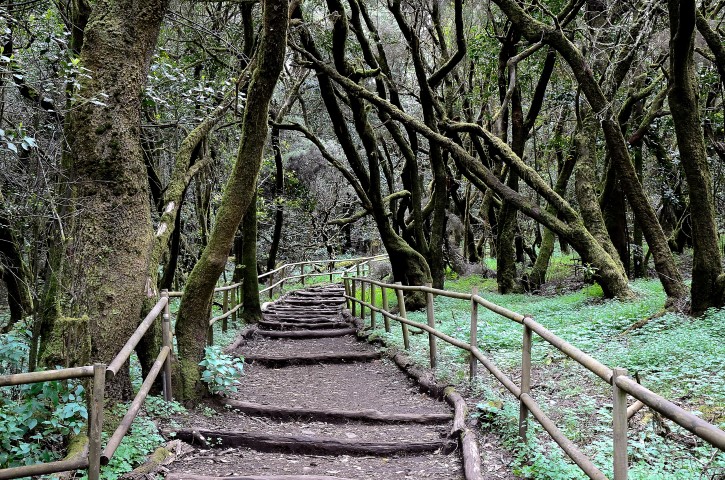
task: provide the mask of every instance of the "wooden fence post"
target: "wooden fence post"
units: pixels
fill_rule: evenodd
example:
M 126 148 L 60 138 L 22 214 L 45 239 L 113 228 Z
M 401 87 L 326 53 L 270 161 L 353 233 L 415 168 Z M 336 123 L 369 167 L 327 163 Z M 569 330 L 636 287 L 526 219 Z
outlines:
M 101 438 L 104 413 L 105 378 L 107 365 L 103 364 L 94 364 L 93 368 L 94 370 L 90 416 L 88 424 L 88 435 L 89 441 L 88 460 L 89 464 L 88 469 L 88 480 L 99 480 L 100 476 Z
M 620 368 L 614 368 L 612 380 L 613 396 L 613 462 L 614 480 L 626 480 L 628 475 L 627 436 L 627 393 L 616 384 L 617 377 L 627 375 L 627 370 Z
M 351 300 L 352 305 L 351 312 L 353 317 L 357 316 L 356 315 L 357 309 L 357 302 L 355 301 L 357 297 L 356 294 L 356 278 L 351 278 L 351 292 L 352 302 Z
M 529 326 L 524 325 L 523 329 L 522 350 L 521 393 L 529 394 L 531 385 L 531 359 L 532 337 L 532 331 Z M 522 442 L 526 443 L 527 439 L 528 421 L 528 410 L 523 401 L 520 401 L 519 426 L 519 435 Z
M 433 294 L 428 292 L 426 296 L 426 303 L 427 323 L 431 328 L 435 328 L 434 309 L 434 299 Z M 436 337 L 429 332 L 428 334 L 429 340 L 429 344 L 430 364 L 431 368 L 435 369 L 437 365 L 437 352 Z M 432 284 L 427 282 L 426 286 L 432 289 Z
M 234 310 L 238 304 L 237 299 L 237 287 L 235 287 L 230 291 L 231 297 L 231 308 Z M 231 320 L 234 325 L 236 322 L 237 315 L 236 310 L 231 314 Z M 226 332 L 228 326 L 225 318 L 223 325 L 223 331 Z
M 477 348 L 478 346 L 477 336 L 478 318 L 478 303 L 472 299 L 471 302 L 470 330 L 470 334 L 469 338 L 471 346 Z M 476 376 L 477 370 L 477 360 L 471 352 L 469 359 L 469 380 L 472 384 Z M 478 295 L 478 287 L 474 286 L 472 289 L 472 296 Z
M 330 283 L 334 283 L 334 275 L 335 263 L 333 260 L 329 265 L 330 279 Z
M 374 308 L 375 306 L 375 284 L 371 283 L 370 286 L 370 303 Z M 376 313 L 374 309 L 370 309 L 370 315 L 371 329 L 375 330 L 376 326 Z
M 224 290 L 223 295 L 223 314 L 226 314 L 229 310 L 229 290 Z M 228 326 L 227 317 L 225 317 L 222 322 L 222 331 L 226 333 Z
M 399 311 L 401 317 L 407 319 L 407 317 L 404 298 L 403 291 L 399 289 L 396 289 Z M 410 349 L 409 334 L 408 326 L 404 323 L 401 323 L 404 346 L 405 351 Z M 402 282 L 396 282 L 395 285 L 402 286 Z
M 304 270 L 305 264 L 301 264 L 300 267 L 301 283 L 303 287 L 305 286 L 305 282 L 306 280 L 304 274 L 305 274 Z
M 366 284 L 365 282 L 361 280 L 360 282 L 361 298 L 361 302 L 362 302 L 365 302 L 366 296 L 365 298 L 366 290 Z M 364 303 L 360 303 L 360 317 L 363 322 L 363 326 L 364 325 L 365 319 L 365 308 L 363 304 Z
M 343 275 L 342 279 L 343 283 L 344 291 L 346 296 L 350 296 L 351 292 L 350 290 L 349 279 Z M 351 300 L 348 298 L 346 298 L 346 305 L 349 311 L 350 309 L 351 311 Z
M 170 350 L 164 364 L 163 381 L 163 392 L 164 398 L 167 402 L 172 400 L 171 364 L 173 349 L 173 343 L 170 319 L 170 314 L 169 295 L 168 290 L 163 290 L 160 295 L 167 298 L 167 301 L 163 311 L 162 322 L 162 346 L 168 346 Z
M 381 287 L 382 305 L 382 310 L 385 312 L 389 312 L 388 307 L 387 287 Z M 390 319 L 385 315 L 383 315 L 383 318 L 385 330 L 388 334 L 390 331 Z

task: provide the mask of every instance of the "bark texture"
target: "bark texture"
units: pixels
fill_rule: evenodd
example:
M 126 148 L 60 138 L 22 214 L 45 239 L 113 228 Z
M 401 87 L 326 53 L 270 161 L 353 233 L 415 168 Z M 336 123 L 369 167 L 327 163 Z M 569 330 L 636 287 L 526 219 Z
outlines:
M 87 320 L 91 346 L 90 362 L 110 362 L 136 327 L 144 297 L 155 294 L 146 274 L 152 238 L 147 176 L 140 140 L 140 94 L 144 89 L 150 62 L 167 5 L 167 0 L 99 0 L 94 6 L 84 32 L 79 64 L 89 72 L 80 79 L 80 90 L 67 116 L 66 131 L 70 149 L 63 162 L 69 179 L 72 224 L 65 227 L 68 240 L 55 257 L 59 263 L 49 284 L 44 311 L 44 340 L 41 345 L 41 358 L 48 367 L 56 365 L 58 353 L 48 348 L 57 319 Z M 113 399 L 128 398 L 133 392 L 126 372 L 122 371 L 109 386 L 108 392 Z
M 722 271 L 712 187 L 712 176 L 710 171 L 698 107 L 697 86 L 694 59 L 694 34 L 696 23 L 696 6 L 694 0 L 668 0 L 670 24 L 670 87 L 668 99 L 676 134 L 680 158 L 688 182 L 693 236 L 693 261 L 691 295 L 691 311 L 695 314 L 703 313 L 707 308 L 722 305 L 723 294 L 717 282 Z

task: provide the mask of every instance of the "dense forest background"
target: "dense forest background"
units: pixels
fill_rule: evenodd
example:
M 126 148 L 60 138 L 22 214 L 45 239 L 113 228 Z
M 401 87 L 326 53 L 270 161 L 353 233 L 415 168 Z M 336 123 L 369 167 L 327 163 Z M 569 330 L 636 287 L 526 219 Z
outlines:
M 33 334 L 29 367 L 83 364 L 115 353 L 161 289 L 186 289 L 178 326 L 181 368 L 197 368 L 204 342 L 193 323 L 211 306 L 211 290 L 230 255 L 236 258 L 235 276 L 256 287 L 256 275 L 287 261 L 387 252 L 394 281 L 443 287 L 447 276 L 479 273 L 496 277 L 499 292 L 541 293 L 554 252 L 574 251 L 587 278 L 599 283 L 606 297 L 632 298 L 631 278 L 658 276 L 667 295 L 666 307 L 697 314 L 723 304 L 722 236 L 725 206 L 725 1 L 495 0 L 490 2 L 373 0 L 266 2 L 287 18 L 268 18 L 257 1 L 80 0 L 72 2 L 28 1 L 0 4 L 0 265 L 8 314 L 0 325 L 5 333 L 22 320 Z M 138 351 L 145 369 L 157 344 L 152 334 Z M 128 397 L 131 385 L 121 376 L 115 381 L 117 398 Z M 198 376 L 190 375 L 183 390 L 188 398 L 198 394 Z M 255 319 L 257 305 L 249 297 L 248 319 Z M 410 309 L 422 306 L 425 299 L 410 297 Z

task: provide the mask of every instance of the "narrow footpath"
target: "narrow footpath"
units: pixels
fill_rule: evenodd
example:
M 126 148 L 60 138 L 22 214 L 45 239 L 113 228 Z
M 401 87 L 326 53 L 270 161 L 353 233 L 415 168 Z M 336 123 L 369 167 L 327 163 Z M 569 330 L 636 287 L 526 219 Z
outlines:
M 355 326 L 345 320 L 343 289 L 337 285 L 296 291 L 268 307 L 258 329 L 233 351 L 247 362 L 245 375 L 238 391 L 223 399 L 206 415 L 195 413 L 170 426 L 176 437 L 194 446 L 194 451 L 169 465 L 168 480 L 210 480 L 219 478 L 245 480 L 335 480 L 420 479 L 463 480 L 463 469 L 457 442 L 450 437 L 453 415 L 449 406 L 426 395 L 401 371 L 372 346 L 357 339 Z M 499 462 L 488 476 L 484 465 L 484 478 L 498 479 L 513 478 Z

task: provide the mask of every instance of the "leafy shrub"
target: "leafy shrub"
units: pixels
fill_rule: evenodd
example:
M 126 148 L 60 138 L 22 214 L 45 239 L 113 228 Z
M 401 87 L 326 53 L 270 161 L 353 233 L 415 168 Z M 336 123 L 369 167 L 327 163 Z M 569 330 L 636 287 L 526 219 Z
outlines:
M 240 379 L 243 374 L 243 361 L 230 355 L 223 353 L 220 346 L 215 345 L 205 348 L 205 359 L 198 364 L 205 369 L 202 374 L 202 380 L 207 384 L 210 391 L 215 394 L 222 394 L 226 392 L 236 392 Z

